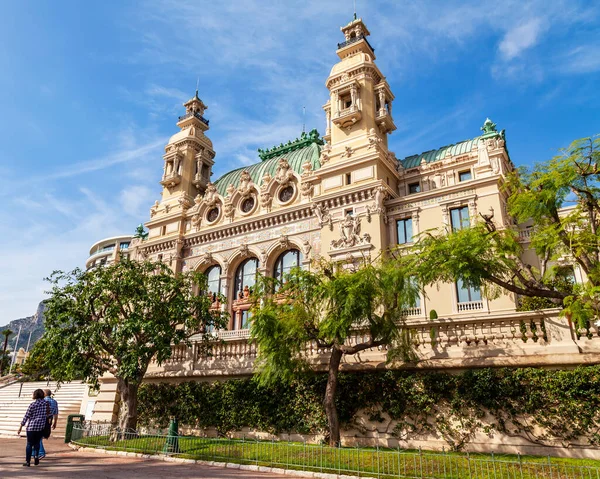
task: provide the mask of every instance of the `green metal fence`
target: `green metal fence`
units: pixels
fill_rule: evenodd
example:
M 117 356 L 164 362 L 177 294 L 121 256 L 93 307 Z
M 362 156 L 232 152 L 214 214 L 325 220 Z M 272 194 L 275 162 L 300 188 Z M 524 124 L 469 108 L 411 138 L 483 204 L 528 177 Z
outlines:
M 452 479 L 466 478 L 478 479 L 600 479 L 600 467 L 570 464 L 546 457 L 524 459 L 519 456 L 505 457 L 497 455 L 442 453 L 406 451 L 400 449 L 333 447 L 296 442 L 251 440 L 245 439 L 238 440 L 189 436 L 174 437 L 162 434 L 145 434 L 121 431 L 108 424 L 74 424 L 72 442 L 82 446 L 155 455 L 160 454 L 200 460 L 272 467 L 276 468 L 349 475 L 361 477 L 395 478 Z

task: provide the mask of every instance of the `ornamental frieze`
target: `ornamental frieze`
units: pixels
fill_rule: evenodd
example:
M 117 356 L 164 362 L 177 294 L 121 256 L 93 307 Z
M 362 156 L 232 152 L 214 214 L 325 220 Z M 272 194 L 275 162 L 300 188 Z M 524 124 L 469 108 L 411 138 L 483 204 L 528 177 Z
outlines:
M 389 214 L 405 210 L 414 209 L 430 205 L 435 205 L 441 202 L 454 199 L 472 195 L 476 194 L 476 189 L 472 188 L 447 194 L 425 199 L 421 201 L 412 202 L 388 208 L 388 214 Z

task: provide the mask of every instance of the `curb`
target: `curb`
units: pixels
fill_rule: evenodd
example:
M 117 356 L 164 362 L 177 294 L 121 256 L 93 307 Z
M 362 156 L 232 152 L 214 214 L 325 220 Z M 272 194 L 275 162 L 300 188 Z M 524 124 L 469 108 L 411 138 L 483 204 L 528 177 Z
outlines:
M 125 457 L 134 457 L 146 460 L 159 460 L 165 462 L 169 462 L 189 464 L 195 464 L 204 466 L 217 467 L 228 469 L 234 469 L 257 472 L 261 472 L 319 479 L 359 479 L 359 477 L 348 475 L 305 471 L 253 465 L 245 465 L 232 463 L 187 459 L 161 455 L 153 455 L 121 451 L 116 451 L 79 446 L 69 442 L 69 447 L 76 451 L 85 452 L 90 452 L 109 455 Z M 361 475 L 360 479 L 375 479 L 374 477 Z

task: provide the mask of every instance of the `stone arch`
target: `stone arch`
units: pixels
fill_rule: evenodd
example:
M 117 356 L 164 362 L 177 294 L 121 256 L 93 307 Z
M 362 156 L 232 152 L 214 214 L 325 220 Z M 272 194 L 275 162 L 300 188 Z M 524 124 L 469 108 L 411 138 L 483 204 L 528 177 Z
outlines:
M 263 268 L 268 276 L 272 276 L 276 260 L 278 259 L 279 255 L 288 250 L 293 249 L 297 249 L 301 252 L 304 259 L 303 263 L 306 261 L 305 246 L 303 242 L 300 238 L 292 237 L 286 237 L 282 235 L 279 239 L 271 243 L 266 250 L 267 261 Z

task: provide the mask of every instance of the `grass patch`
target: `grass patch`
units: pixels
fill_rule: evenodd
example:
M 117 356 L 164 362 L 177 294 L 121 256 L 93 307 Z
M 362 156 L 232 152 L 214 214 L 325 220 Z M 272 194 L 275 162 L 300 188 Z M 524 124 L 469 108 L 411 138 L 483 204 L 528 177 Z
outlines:
M 182 436 L 177 439 L 177 452 L 170 454 L 177 457 L 222 462 L 230 462 L 320 472 L 356 475 L 368 475 L 382 478 L 405 477 L 456 479 L 470 478 L 475 479 L 566 479 L 600 478 L 600 461 L 586 459 L 554 458 L 531 456 L 500 455 L 426 452 L 369 448 L 332 448 L 327 446 L 288 442 L 250 441 Z M 165 452 L 166 437 L 162 436 L 142 436 L 112 441 L 109 436 L 94 436 L 73 441 L 85 446 L 149 454 L 160 454 Z

